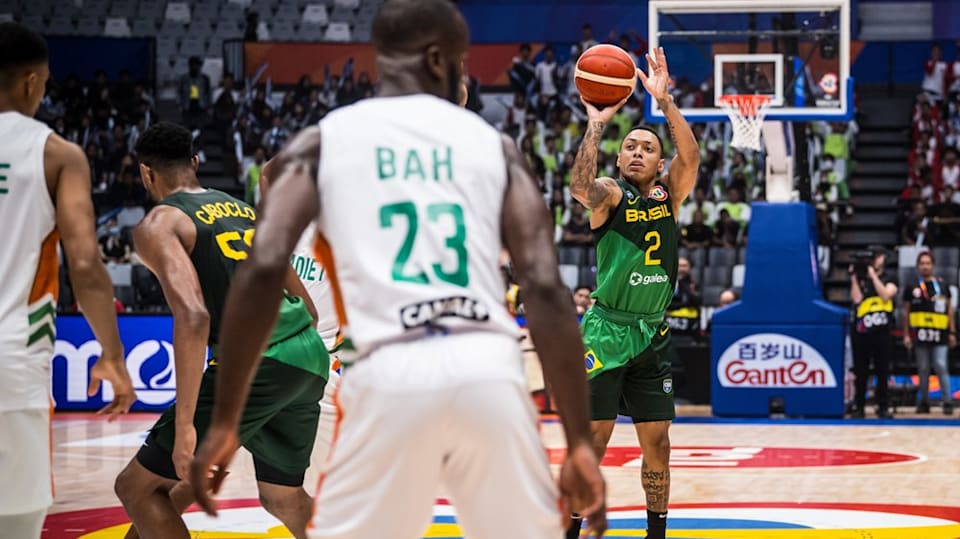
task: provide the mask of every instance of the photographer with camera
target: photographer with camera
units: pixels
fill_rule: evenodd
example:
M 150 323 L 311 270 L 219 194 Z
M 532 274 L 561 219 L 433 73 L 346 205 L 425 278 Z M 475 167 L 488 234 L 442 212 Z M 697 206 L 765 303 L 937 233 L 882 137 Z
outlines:
M 870 365 L 872 360 L 877 379 L 876 394 L 877 416 L 886 420 L 893 417 L 889 409 L 888 382 L 893 342 L 891 331 L 894 321 L 894 300 L 898 289 L 895 279 L 885 274 L 886 253 L 883 247 L 872 247 L 867 251 L 852 253 L 853 263 L 849 269 L 851 281 L 851 295 L 855 317 L 855 327 L 851 334 L 854 362 L 855 388 L 855 407 L 851 417 L 863 418 L 865 414 L 865 396 L 870 373 Z
M 919 275 L 918 281 L 915 286 L 905 286 L 902 301 L 904 331 L 904 346 L 909 350 L 913 350 L 919 376 L 919 391 L 916 413 L 929 413 L 929 378 L 932 363 L 940 382 L 942 410 L 945 415 L 952 415 L 953 408 L 950 378 L 948 367 L 948 349 L 957 346 L 956 321 L 948 287 L 934 272 L 934 258 L 931 252 L 921 252 L 917 258 L 916 265 Z

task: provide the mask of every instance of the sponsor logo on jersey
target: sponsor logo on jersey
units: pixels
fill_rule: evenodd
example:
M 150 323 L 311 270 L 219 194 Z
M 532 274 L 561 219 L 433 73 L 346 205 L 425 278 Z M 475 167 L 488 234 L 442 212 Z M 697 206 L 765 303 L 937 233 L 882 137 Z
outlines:
M 648 222 L 662 219 L 673 216 L 667 204 L 661 204 L 648 210 L 626 209 L 624 213 L 625 222 L 629 223 L 638 222 Z
M 663 392 L 668 394 L 671 393 L 672 389 L 672 379 L 668 378 L 668 379 L 663 380 L 662 384 Z
M 654 185 L 649 191 L 648 198 L 660 202 L 665 201 L 668 197 L 666 190 L 662 186 L 658 185 Z
M 629 284 L 632 286 L 638 286 L 642 285 L 666 283 L 669 282 L 669 277 L 663 274 L 651 275 L 643 275 L 638 272 L 632 272 L 629 278 Z
M 806 342 L 787 335 L 772 333 L 763 333 L 742 337 L 729 346 L 722 354 L 717 365 L 717 375 L 722 387 L 789 388 L 801 387 L 814 388 L 828 388 L 837 387 L 836 379 L 830 366 L 820 353 Z
M 585 359 L 585 368 L 587 375 L 602 368 L 603 364 L 598 358 L 592 349 L 586 352 L 584 357 Z
M 410 305 L 401 308 L 399 315 L 404 328 L 408 329 L 432 325 L 442 318 L 453 317 L 476 321 L 485 322 L 489 320 L 490 312 L 486 307 L 475 299 L 464 296 L 455 296 L 431 300 Z

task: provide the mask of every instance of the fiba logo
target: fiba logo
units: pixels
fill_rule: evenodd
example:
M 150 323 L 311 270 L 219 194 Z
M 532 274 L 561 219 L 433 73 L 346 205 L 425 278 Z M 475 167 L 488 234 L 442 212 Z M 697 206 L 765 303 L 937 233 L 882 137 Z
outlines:
M 175 374 L 173 345 L 167 341 L 150 339 L 140 342 L 127 352 L 126 362 L 139 402 L 146 405 L 159 406 L 169 404 L 175 397 Z M 55 347 L 54 361 L 61 360 L 65 362 L 66 370 L 66 402 L 86 402 L 92 399 L 86 395 L 89 378 L 90 360 L 99 357 L 102 352 L 102 346 L 95 340 L 89 340 L 78 346 L 64 340 L 57 340 Z M 103 384 L 101 398 L 104 402 L 113 400 L 113 390 L 109 384 Z

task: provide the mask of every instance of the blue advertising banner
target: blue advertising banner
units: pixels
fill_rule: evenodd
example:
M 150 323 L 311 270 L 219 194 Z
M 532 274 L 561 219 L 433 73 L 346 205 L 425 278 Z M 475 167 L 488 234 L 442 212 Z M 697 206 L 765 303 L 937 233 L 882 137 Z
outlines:
M 175 399 L 175 376 L 172 337 L 172 318 L 168 316 L 122 316 L 118 319 L 120 334 L 125 350 L 127 364 L 138 399 L 131 409 L 137 411 L 162 411 Z M 103 351 L 84 318 L 78 315 L 62 315 L 57 317 L 57 338 L 52 366 L 52 391 L 57 410 L 98 410 L 113 398 L 113 391 L 109 384 L 103 384 L 98 394 L 88 397 L 89 369 Z

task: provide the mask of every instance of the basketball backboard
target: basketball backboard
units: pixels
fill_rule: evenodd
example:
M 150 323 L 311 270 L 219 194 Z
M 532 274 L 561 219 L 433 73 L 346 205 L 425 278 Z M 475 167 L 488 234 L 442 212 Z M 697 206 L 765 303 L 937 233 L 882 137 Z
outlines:
M 776 121 L 842 121 L 852 118 L 852 81 L 850 77 L 850 0 L 650 0 L 648 42 L 651 49 L 662 45 L 667 55 L 674 84 L 681 94 L 679 105 L 685 117 L 692 121 L 727 121 L 727 116 L 717 104 L 721 94 L 759 94 L 769 96 L 772 100 L 765 119 Z M 646 103 L 646 118 L 652 122 L 663 122 L 663 115 L 656 103 L 648 99 Z

